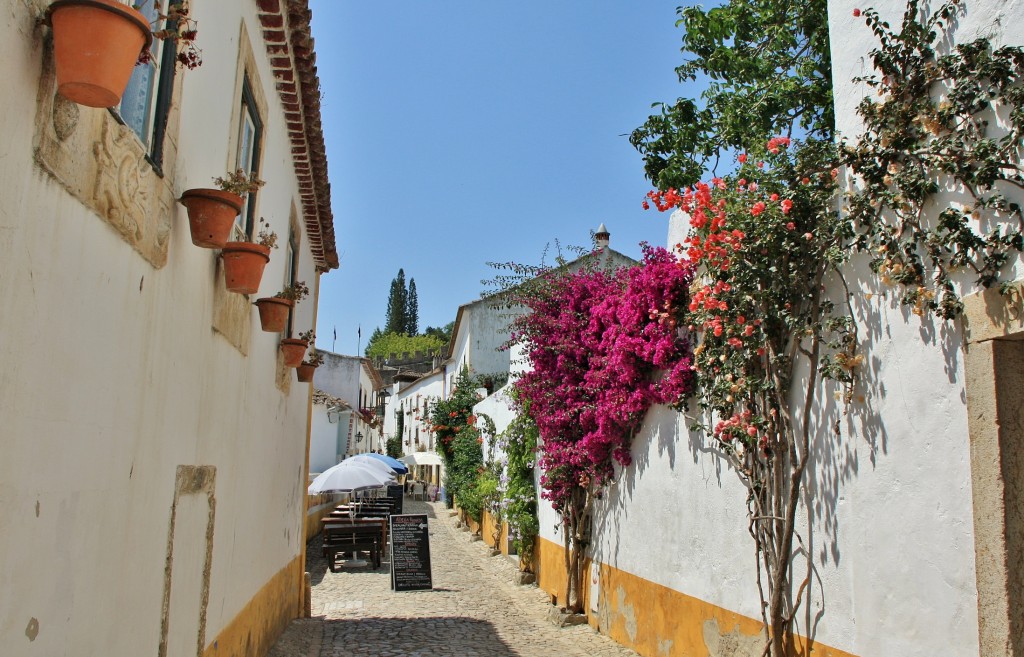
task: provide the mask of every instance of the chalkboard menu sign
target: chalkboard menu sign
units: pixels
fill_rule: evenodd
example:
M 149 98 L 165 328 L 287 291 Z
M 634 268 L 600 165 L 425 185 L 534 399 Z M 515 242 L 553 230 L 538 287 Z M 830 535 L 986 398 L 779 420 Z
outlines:
M 387 486 L 387 495 L 393 500 L 393 514 L 397 514 L 401 515 L 403 512 L 404 488 L 401 484 L 396 486 Z
M 429 546 L 428 519 L 427 514 L 390 515 L 391 563 L 391 588 L 396 591 L 428 590 L 432 589 L 432 581 Z

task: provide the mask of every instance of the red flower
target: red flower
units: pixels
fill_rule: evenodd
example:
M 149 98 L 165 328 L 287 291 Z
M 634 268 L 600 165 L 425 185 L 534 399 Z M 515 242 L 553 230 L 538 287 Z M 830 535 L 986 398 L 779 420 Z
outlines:
M 854 8 L 853 11 L 853 15 L 854 17 L 858 17 L 861 16 L 861 10 L 858 8 Z
M 788 214 L 792 207 L 793 203 L 791 199 L 786 199 L 781 202 L 781 207 L 784 214 Z
M 746 162 L 748 158 L 747 154 L 743 153 L 738 156 L 738 160 L 741 164 L 746 163 Z

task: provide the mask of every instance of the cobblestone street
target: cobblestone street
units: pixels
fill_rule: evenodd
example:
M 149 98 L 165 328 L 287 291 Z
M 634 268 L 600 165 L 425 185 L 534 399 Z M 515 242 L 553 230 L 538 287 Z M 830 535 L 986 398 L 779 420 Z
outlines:
M 320 554 L 318 535 L 309 545 L 308 557 L 312 583 L 312 619 L 294 620 L 270 653 L 270 657 L 439 657 L 443 656 L 536 657 L 551 655 L 602 657 L 636 655 L 585 625 L 560 629 L 546 619 L 550 605 L 547 594 L 535 587 L 513 585 L 514 563 L 505 557 L 490 557 L 486 546 L 455 527 L 455 520 L 441 503 L 406 502 L 405 512 L 429 514 L 433 591 L 391 592 L 388 559 L 378 571 L 356 567 L 332 574 Z

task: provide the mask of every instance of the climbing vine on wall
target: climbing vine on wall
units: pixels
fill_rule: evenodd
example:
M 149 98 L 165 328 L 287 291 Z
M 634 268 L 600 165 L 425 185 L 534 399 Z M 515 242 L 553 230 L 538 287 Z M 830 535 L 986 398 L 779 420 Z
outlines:
M 652 404 L 669 403 L 691 389 L 693 380 L 689 344 L 678 332 L 678 308 L 687 301 L 693 270 L 664 250 L 644 246 L 644 261 L 636 267 L 613 269 L 597 266 L 599 257 L 590 258 L 591 265 L 574 271 L 564 267 L 547 270 L 507 291 L 507 302 L 530 310 L 513 320 L 511 342 L 524 344 L 532 367 L 513 383 L 519 411 L 527 412 L 537 427 L 542 496 L 549 500 L 561 519 L 567 575 L 566 606 L 574 612 L 582 611 L 583 555 L 589 540 L 590 511 L 594 500 L 615 476 L 615 463 L 629 466 L 631 441 Z
M 954 277 L 962 271 L 985 288 L 996 284 L 1011 255 L 1023 248 L 1021 206 L 1006 194 L 1024 190 L 1021 161 L 1024 126 L 1024 51 L 1017 47 L 992 48 L 987 38 L 957 45 L 949 54 L 938 53 L 938 44 L 967 2 L 948 0 L 930 15 L 922 16 L 920 0 L 909 1 L 898 33 L 893 31 L 873 8 L 860 13 L 880 43 L 870 54 L 876 72 L 860 79 L 876 94 L 866 96 L 857 109 L 867 129 L 854 145 L 845 144 L 843 159 L 856 176 L 847 199 L 852 225 L 857 231 L 856 247 L 871 254 L 871 265 L 886 284 L 899 286 L 902 303 L 910 305 L 918 315 L 930 310 L 949 320 L 963 311 Z M 944 203 L 936 196 L 947 191 L 949 200 Z

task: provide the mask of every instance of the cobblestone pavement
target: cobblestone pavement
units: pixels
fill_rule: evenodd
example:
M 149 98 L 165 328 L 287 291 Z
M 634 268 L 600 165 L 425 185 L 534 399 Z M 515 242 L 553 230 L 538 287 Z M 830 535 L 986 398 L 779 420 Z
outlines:
M 332 574 L 320 554 L 318 536 L 308 545 L 307 556 L 312 582 L 312 619 L 294 620 L 270 652 L 269 657 L 538 657 L 553 655 L 569 657 L 636 657 L 636 653 L 623 647 L 585 625 L 560 629 L 546 619 L 550 604 L 548 595 L 533 585 L 519 586 L 512 582 L 516 567 L 509 558 L 489 556 L 489 550 L 481 541 L 472 541 L 469 533 L 455 528 L 456 522 L 442 504 L 406 501 L 406 513 L 426 513 L 429 517 L 430 548 L 434 589 L 430 591 L 391 592 L 388 558 L 380 569 L 351 568 Z

